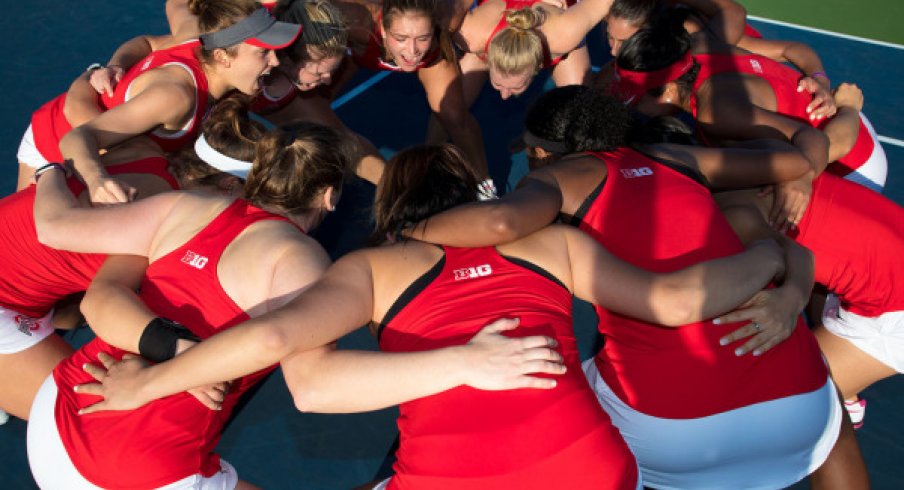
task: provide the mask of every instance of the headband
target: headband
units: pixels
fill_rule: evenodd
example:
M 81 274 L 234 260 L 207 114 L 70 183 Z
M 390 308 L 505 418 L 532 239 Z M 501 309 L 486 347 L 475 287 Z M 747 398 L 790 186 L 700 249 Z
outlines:
M 219 170 L 241 178 L 246 178 L 252 166 L 252 163 L 232 158 L 222 153 L 210 146 L 202 133 L 195 142 L 194 149 L 199 158 L 209 165 Z
M 693 66 L 694 60 L 689 50 L 683 56 L 670 65 L 658 70 L 648 71 L 633 71 L 622 68 L 616 63 L 615 71 L 616 76 L 611 89 L 612 93 L 627 105 L 635 105 L 645 93 L 652 89 L 661 87 L 668 83 L 676 80 L 686 73 Z
M 551 141 L 540 137 L 534 134 L 529 130 L 525 128 L 523 135 L 523 142 L 529 147 L 538 147 L 552 153 L 567 153 L 571 151 L 570 146 L 564 142 Z
M 300 25 L 276 21 L 263 7 L 256 10 L 240 21 L 226 28 L 213 32 L 201 35 L 200 40 L 204 48 L 209 51 L 218 48 L 223 48 L 235 45 L 244 41 L 255 46 L 270 49 L 282 49 L 293 43 L 300 33 L 302 28 Z

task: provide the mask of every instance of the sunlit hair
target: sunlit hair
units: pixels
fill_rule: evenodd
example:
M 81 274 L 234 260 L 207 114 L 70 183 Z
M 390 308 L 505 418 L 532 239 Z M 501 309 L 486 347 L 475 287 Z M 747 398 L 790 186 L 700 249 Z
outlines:
M 426 219 L 433 215 L 458 205 L 476 200 L 477 184 L 481 180 L 468 163 L 464 154 L 453 144 L 437 145 L 420 145 L 400 151 L 387 162 L 377 193 L 374 207 L 375 223 L 374 238 L 381 239 L 389 235 L 397 236 L 402 229 Z
M 312 61 L 317 61 L 327 58 L 344 56 L 348 43 L 348 26 L 338 7 L 333 3 L 327 0 L 294 0 L 286 4 L 280 3 L 273 12 L 279 21 L 302 25 L 301 34 L 293 44 L 287 48 L 276 51 L 281 61 L 287 60 L 297 65 Z
M 389 30 L 394 20 L 398 17 L 410 13 L 424 16 L 430 19 L 431 24 L 434 35 L 434 42 L 438 43 L 441 58 L 452 63 L 457 67 L 457 58 L 452 45 L 450 34 L 444 26 L 445 6 L 437 0 L 384 0 L 382 4 L 382 27 L 385 32 Z M 384 57 L 388 54 L 384 52 Z
M 544 61 L 545 48 L 543 40 L 537 30 L 545 19 L 545 14 L 541 9 L 523 8 L 518 10 L 509 10 L 504 13 L 508 26 L 497 33 L 492 39 L 487 49 L 487 60 L 490 68 L 506 75 L 516 75 L 526 73 L 535 74 L 541 67 Z
M 250 119 L 248 111 L 247 96 L 239 93 L 233 93 L 217 102 L 205 119 L 202 128 L 205 139 L 212 148 L 225 155 L 234 159 L 251 162 L 254 158 L 257 142 L 267 130 L 261 123 Z M 169 170 L 183 187 L 216 185 L 219 179 L 224 176 L 224 172 L 211 166 L 198 157 L 191 145 L 171 156 Z
M 318 209 L 320 196 L 330 187 L 340 191 L 344 180 L 350 175 L 357 148 L 335 129 L 315 123 L 298 123 L 283 129 L 274 129 L 264 134 L 258 143 L 254 164 L 248 175 L 244 188 L 246 199 L 256 206 L 276 211 L 286 215 L 295 215 Z
M 198 26 L 201 34 L 206 34 L 224 29 L 233 25 L 247 17 L 259 7 L 256 1 L 250 0 L 188 0 L 188 10 L 198 18 Z M 209 63 L 213 63 L 213 50 L 201 49 L 200 54 L 202 61 Z M 237 45 L 224 48 L 229 55 L 235 56 L 237 52 Z

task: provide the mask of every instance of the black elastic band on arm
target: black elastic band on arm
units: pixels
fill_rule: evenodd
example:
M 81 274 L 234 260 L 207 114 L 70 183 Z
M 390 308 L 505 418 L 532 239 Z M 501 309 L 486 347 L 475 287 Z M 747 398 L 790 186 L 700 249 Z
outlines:
M 139 352 L 141 356 L 148 360 L 159 363 L 173 358 L 176 353 L 176 342 L 181 339 L 199 342 L 200 338 L 193 333 L 186 327 L 176 322 L 164 318 L 156 317 L 150 321 L 143 331 L 139 341 Z

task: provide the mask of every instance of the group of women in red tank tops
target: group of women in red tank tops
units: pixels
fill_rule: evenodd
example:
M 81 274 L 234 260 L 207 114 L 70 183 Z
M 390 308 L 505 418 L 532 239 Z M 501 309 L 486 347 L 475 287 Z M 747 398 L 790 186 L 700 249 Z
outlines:
M 880 195 L 887 165 L 855 85 L 832 87 L 818 57 L 807 46 L 763 39 L 747 25 L 744 9 L 731 0 L 584 0 L 578 3 L 501 1 L 367 0 L 168 0 L 169 35 L 135 37 L 116 50 L 106 66 L 92 67 L 33 115 L 19 150 L 19 191 L 0 201 L 5 230 L 0 283 L 0 408 L 29 422 L 27 445 L 32 473 L 41 488 L 256 488 L 213 451 L 240 396 L 279 364 L 299 411 L 358 412 L 400 404 L 400 441 L 393 475 L 372 488 L 783 488 L 810 475 L 813 488 L 867 488 L 868 481 L 851 422 L 862 423 L 861 389 L 904 369 L 900 251 L 904 248 L 904 209 Z M 418 73 L 434 118 L 425 144 L 401 151 L 386 162 L 370 141 L 345 126 L 328 104 L 356 67 Z M 531 171 L 517 188 L 498 199 L 488 172 L 480 129 L 468 109 L 487 80 L 505 98 L 523 93 L 542 68 L 551 68 L 557 88 L 542 95 L 526 115 L 524 137 Z M 349 253 L 334 263 L 309 233 L 333 210 L 351 173 L 377 184 L 373 237 L 382 245 Z M 595 304 L 604 347 L 582 364 L 572 328 L 572 296 Z M 54 333 L 74 302 L 98 337 L 76 351 Z M 583 37 L 605 19 L 614 61 L 593 76 Z M 337 338 L 367 324 L 383 352 L 336 350 Z M 830 294 L 811 331 L 801 318 L 815 283 Z M 671 114 L 690 113 L 695 133 Z M 250 110 L 271 120 L 272 130 L 249 117 Z

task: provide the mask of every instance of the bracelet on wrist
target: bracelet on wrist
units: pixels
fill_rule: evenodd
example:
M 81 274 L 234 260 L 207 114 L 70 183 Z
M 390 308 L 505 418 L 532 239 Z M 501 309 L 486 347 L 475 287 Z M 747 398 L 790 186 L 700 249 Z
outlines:
M 827 75 L 824 71 L 815 71 L 808 75 L 808 76 L 812 78 L 821 77 L 827 80 L 829 80 L 828 76 Z
M 62 171 L 65 177 L 69 177 L 71 174 L 68 168 L 64 164 L 60 163 L 48 163 L 36 169 L 33 175 L 33 178 L 36 184 L 40 176 L 49 171 L 53 170 L 57 170 Z
M 88 72 L 103 68 L 104 68 L 104 65 L 100 63 L 94 62 L 96 63 L 92 63 L 84 70 Z

